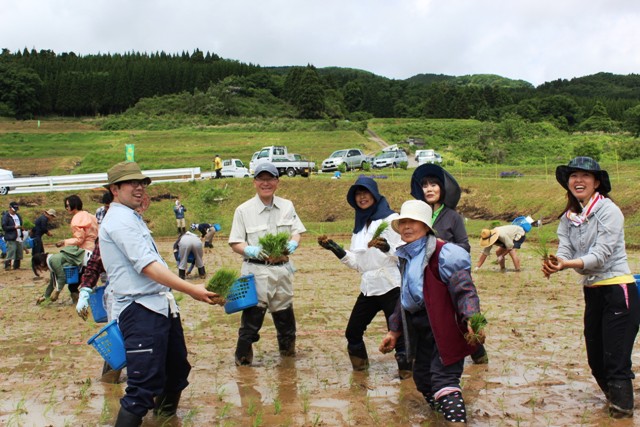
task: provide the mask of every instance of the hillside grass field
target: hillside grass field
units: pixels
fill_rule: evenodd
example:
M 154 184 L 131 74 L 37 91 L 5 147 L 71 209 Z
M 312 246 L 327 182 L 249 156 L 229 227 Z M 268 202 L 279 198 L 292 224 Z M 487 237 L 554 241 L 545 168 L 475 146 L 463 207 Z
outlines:
M 124 144 L 135 143 L 135 159 L 144 170 L 183 167 L 200 167 L 203 172 L 211 170 L 213 156 L 218 153 L 224 158 L 241 158 L 247 165 L 253 152 L 267 145 L 286 145 L 290 152 L 300 153 L 319 164 L 334 150 L 352 147 L 360 148 L 371 155 L 382 149 L 376 142 L 353 130 L 317 131 L 251 131 L 241 130 L 247 125 L 191 128 L 156 131 L 139 130 L 119 131 L 101 131 L 93 120 L 26 121 L 18 122 L 0 120 L 0 149 L 3 154 L 0 167 L 14 171 L 15 176 L 50 175 L 105 172 L 110 166 L 124 159 Z M 525 161 L 517 165 L 499 164 L 481 165 L 453 160 L 444 155 L 446 167 L 457 179 L 464 191 L 458 209 L 466 217 L 469 236 L 479 236 L 480 229 L 506 223 L 520 215 L 530 215 L 555 229 L 557 219 L 564 207 L 565 195 L 555 179 L 555 166 L 567 163 L 571 155 L 561 160 L 557 154 L 537 163 Z M 352 227 L 353 211 L 345 199 L 349 187 L 361 173 L 376 177 L 382 192 L 396 211 L 404 201 L 411 198 L 409 184 L 413 168 L 346 172 L 341 180 L 331 180 L 332 174 L 313 173 L 309 178 L 282 178 L 278 194 L 293 201 L 310 234 L 345 234 L 347 239 Z M 255 194 L 250 179 L 226 179 L 222 180 L 199 180 L 190 183 L 153 185 L 148 189 L 153 201 L 147 215 L 157 236 L 172 236 L 175 232 L 171 206 L 178 197 L 188 209 L 187 222 L 216 222 L 222 225 L 222 235 L 228 233 L 235 207 Z M 608 170 L 613 184 L 612 198 L 619 204 L 626 217 L 626 240 L 633 247 L 640 246 L 640 206 L 636 189 L 640 171 L 636 161 L 619 161 L 607 155 L 601 162 L 602 167 Z M 33 221 L 43 209 L 54 207 L 61 213 L 57 220 L 58 226 L 69 221 L 63 208 L 63 200 L 69 193 L 55 193 L 8 195 L 7 200 L 16 200 L 24 206 L 21 213 Z M 374 121 L 371 127 L 379 136 L 399 139 L 398 126 L 415 130 L 413 121 Z M 90 213 L 98 207 L 103 188 L 78 192 Z M 444 135 L 468 125 L 444 120 L 438 125 Z M 565 145 L 578 144 L 584 135 L 563 135 Z M 514 170 L 524 175 L 516 178 L 500 178 L 500 173 Z M 67 231 L 64 227 L 53 232 L 61 235 Z M 530 233 L 530 238 L 535 239 L 535 233 Z M 214 193 L 223 196 L 211 198 Z

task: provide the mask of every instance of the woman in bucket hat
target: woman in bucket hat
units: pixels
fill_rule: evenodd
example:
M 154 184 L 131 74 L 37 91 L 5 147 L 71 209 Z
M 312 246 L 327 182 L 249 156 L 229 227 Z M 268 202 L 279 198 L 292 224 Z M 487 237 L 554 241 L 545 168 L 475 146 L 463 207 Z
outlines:
M 466 423 L 466 410 L 461 388 L 460 381 L 464 366 L 464 358 L 476 351 L 476 346 L 467 343 L 463 334 L 470 332 L 469 318 L 480 311 L 479 299 L 470 274 L 471 261 L 469 253 L 457 245 L 438 240 L 432 230 L 432 211 L 427 203 L 417 200 L 411 200 L 403 203 L 399 217 L 392 221 L 392 226 L 406 244 L 396 249 L 402 278 L 400 301 L 389 321 L 389 331 L 379 347 L 382 352 L 392 351 L 398 339 L 404 338 L 409 360 L 413 360 L 413 374 L 417 387 L 432 408 L 442 414 L 448 422 Z
M 350 188 L 346 197 L 348 202 L 355 210 L 355 218 L 353 232 L 349 249 L 344 250 L 332 240 L 319 240 L 319 244 L 324 248 L 332 251 L 344 265 L 361 273 L 360 292 L 352 309 L 345 332 L 348 354 L 354 370 L 358 371 L 367 369 L 370 363 L 364 339 L 364 333 L 377 314 L 382 311 L 388 321 L 396 306 L 400 292 L 400 273 L 397 266 L 398 259 L 395 255 L 395 248 L 403 243 L 399 235 L 389 227 L 383 231 L 379 239 L 372 240 L 377 228 L 383 223 L 389 224 L 399 215 L 391 209 L 386 199 L 379 191 L 376 181 L 369 177 L 359 177 Z M 400 379 L 411 377 L 411 365 L 407 362 L 403 340 L 395 347 Z
M 561 217 L 557 232 L 559 241 L 556 257 L 557 261 L 545 260 L 541 269 L 547 276 L 568 268 L 574 269 L 581 277 L 585 302 L 584 331 L 588 362 L 593 376 L 607 399 L 611 416 L 618 418 L 633 416 L 634 405 L 633 378 L 631 355 L 640 320 L 640 302 L 634 278 L 630 273 L 625 249 L 624 232 L 624 217 L 620 209 L 608 196 L 611 186 L 608 173 L 591 157 L 576 157 L 566 165 L 558 166 L 556 170 L 557 181 L 567 192 L 567 204 Z

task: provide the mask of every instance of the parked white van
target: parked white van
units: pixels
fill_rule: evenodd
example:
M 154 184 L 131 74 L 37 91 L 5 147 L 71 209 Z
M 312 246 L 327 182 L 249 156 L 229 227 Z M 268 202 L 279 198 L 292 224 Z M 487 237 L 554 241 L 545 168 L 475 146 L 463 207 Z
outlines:
M 13 180 L 14 178 L 12 171 L 11 171 L 4 169 L 0 169 L 0 182 L 6 180 Z M 15 189 L 15 187 L 11 187 L 0 184 L 0 195 L 5 195 L 9 193 L 9 191 Z
M 417 150 L 416 153 L 415 159 L 418 163 L 420 165 L 427 163 L 442 163 L 442 159 L 441 155 L 437 153 L 432 149 L 428 149 L 424 150 Z

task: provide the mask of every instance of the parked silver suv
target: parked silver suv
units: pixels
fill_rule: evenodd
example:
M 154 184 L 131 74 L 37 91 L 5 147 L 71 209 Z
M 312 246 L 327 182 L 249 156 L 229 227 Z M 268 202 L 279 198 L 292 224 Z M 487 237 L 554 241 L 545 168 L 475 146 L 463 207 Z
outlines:
M 395 151 L 386 151 L 374 158 L 372 166 L 375 168 L 393 167 L 394 168 L 400 167 L 401 162 L 408 162 L 408 158 L 405 152 L 401 150 Z

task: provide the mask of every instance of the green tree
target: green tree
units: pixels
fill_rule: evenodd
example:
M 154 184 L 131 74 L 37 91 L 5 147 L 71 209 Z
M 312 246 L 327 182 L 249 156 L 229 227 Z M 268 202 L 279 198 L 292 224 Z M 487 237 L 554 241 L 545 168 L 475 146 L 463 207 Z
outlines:
M 30 69 L 15 64 L 0 62 L 0 114 L 14 117 L 18 119 L 23 119 L 31 117 L 36 111 L 38 107 L 38 93 L 42 86 L 42 82 L 37 73 Z
M 616 129 L 613 121 L 610 117 L 605 106 L 599 101 L 597 101 L 592 110 L 589 118 L 588 118 L 579 125 L 578 129 L 582 131 L 597 131 L 610 132 Z
M 594 159 L 599 161 L 602 154 L 602 147 L 598 142 L 594 141 L 584 141 L 583 143 L 574 146 L 573 151 L 573 155 L 577 157 L 578 156 L 583 156 L 590 157 Z
M 633 132 L 636 137 L 640 136 L 640 104 L 626 110 L 624 114 L 625 120 L 625 126 L 629 131 Z
M 323 118 L 325 111 L 325 89 L 315 67 L 309 64 L 307 67 L 295 67 L 290 70 L 284 83 L 283 93 L 286 99 L 294 106 L 298 109 L 300 118 L 311 119 Z

